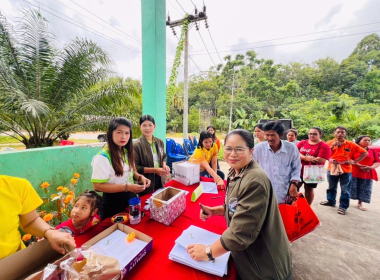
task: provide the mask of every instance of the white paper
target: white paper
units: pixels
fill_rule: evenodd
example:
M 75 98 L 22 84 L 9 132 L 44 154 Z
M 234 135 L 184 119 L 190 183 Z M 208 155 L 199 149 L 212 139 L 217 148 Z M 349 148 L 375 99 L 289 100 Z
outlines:
M 198 227 L 196 226 L 191 225 L 188 229 L 184 230 L 182 234 L 176 239 L 175 243 L 180 245 L 186 249 L 188 245 L 193 244 L 203 244 L 207 246 L 210 245 L 220 238 L 221 235 L 214 233 Z
M 199 244 L 210 245 L 222 236 L 195 226 L 191 225 L 188 229 L 184 230 L 180 237 L 176 240 L 173 248 L 169 255 L 169 259 L 205 272 L 222 277 L 225 274 L 227 274 L 227 265 L 230 254 L 229 252 L 215 259 L 215 262 L 203 261 L 198 262 L 193 260 L 187 252 L 186 249 L 189 244 Z
M 194 268 L 217 276 L 221 277 L 225 274 L 227 274 L 227 265 L 230 253 L 229 252 L 215 259 L 215 262 L 207 261 L 196 261 L 191 258 L 190 254 L 187 253 L 186 249 L 176 243 L 169 255 L 169 259 Z
M 212 182 L 203 182 L 201 183 L 203 187 L 203 193 L 216 194 L 218 194 L 217 186 L 216 183 Z
M 117 230 L 112 233 L 98 242 L 93 245 L 90 249 L 92 248 L 96 251 L 100 250 L 104 252 L 104 255 L 118 259 L 121 269 L 125 267 L 134 257 L 136 257 L 139 252 L 143 250 L 148 243 L 140 240 L 136 238 L 131 242 L 126 241 L 127 234 L 119 230 Z

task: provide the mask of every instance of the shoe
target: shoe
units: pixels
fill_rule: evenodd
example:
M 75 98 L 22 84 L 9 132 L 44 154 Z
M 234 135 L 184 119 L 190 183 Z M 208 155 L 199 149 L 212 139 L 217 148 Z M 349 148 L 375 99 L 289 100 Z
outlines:
M 320 202 L 320 205 L 327 206 L 335 207 L 335 205 L 329 201 L 327 200 L 328 201 L 324 201 Z
M 338 213 L 338 214 L 342 215 L 346 215 L 347 210 L 343 208 L 339 208 Z

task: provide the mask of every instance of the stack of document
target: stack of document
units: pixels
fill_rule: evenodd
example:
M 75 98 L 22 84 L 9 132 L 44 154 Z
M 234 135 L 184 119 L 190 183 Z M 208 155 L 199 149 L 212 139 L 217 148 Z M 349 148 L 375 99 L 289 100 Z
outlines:
M 222 277 L 227 274 L 228 260 L 231 252 L 229 252 L 215 259 L 215 262 L 207 261 L 194 261 L 188 253 L 186 249 L 188 245 L 193 244 L 203 244 L 207 246 L 210 245 L 220 238 L 221 235 L 216 234 L 198 227 L 194 226 L 190 226 L 188 229 L 184 230 L 180 237 L 176 240 L 173 248 L 169 255 L 169 259 L 205 272 Z

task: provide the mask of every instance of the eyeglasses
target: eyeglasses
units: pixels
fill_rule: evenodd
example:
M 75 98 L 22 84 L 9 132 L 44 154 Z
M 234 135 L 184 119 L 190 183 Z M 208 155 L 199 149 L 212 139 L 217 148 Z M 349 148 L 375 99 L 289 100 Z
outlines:
M 317 133 L 308 133 L 308 135 L 317 136 L 319 134 Z
M 237 155 L 241 155 L 245 152 L 243 151 L 250 148 L 246 147 L 247 148 L 239 147 L 233 148 L 231 147 L 225 147 L 224 149 L 224 153 L 227 154 L 231 154 L 233 150 L 234 152 L 235 150 L 235 152 Z

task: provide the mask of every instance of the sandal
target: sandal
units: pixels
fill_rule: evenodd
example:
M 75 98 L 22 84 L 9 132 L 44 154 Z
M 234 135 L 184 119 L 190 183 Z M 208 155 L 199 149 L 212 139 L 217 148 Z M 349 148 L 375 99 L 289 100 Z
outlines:
M 343 208 L 339 208 L 338 213 L 338 214 L 342 215 L 346 215 L 346 212 L 347 210 Z
M 328 201 L 324 201 L 320 202 L 320 205 L 327 206 L 335 207 L 335 205 L 329 201 L 327 200 Z
M 358 209 L 359 209 L 363 211 L 366 211 L 367 209 L 361 205 L 359 204 L 357 205 Z

